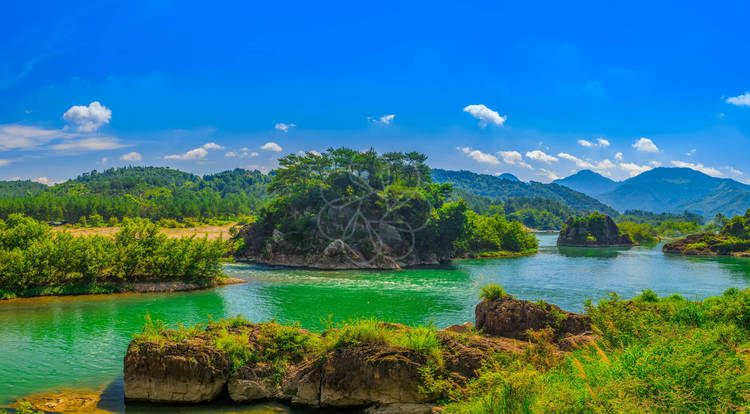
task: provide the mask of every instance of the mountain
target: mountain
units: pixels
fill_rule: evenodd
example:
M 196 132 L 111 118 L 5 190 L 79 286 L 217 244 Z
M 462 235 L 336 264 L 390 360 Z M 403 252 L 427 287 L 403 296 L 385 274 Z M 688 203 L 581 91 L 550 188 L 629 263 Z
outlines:
M 46 185 L 28 180 L 16 180 L 14 181 L 0 181 L 0 198 L 20 198 L 36 194 L 45 190 L 47 187 Z
M 656 212 L 665 212 L 680 213 L 686 211 L 694 212 L 708 218 L 720 213 L 729 216 L 742 215 L 750 206 L 750 186 L 728 179 L 713 177 L 689 168 L 661 168 L 653 169 L 624 181 L 611 191 L 597 196 L 599 200 L 614 207 L 620 211 L 631 210 L 646 210 Z
M 614 209 L 591 197 L 558 184 L 545 184 L 531 181 L 527 183 L 505 179 L 490 175 L 478 174 L 467 171 L 453 171 L 438 169 L 432 169 L 432 177 L 435 182 L 442 183 L 450 183 L 455 187 L 485 197 L 505 200 L 518 197 L 543 197 L 564 204 L 580 212 L 592 212 L 597 211 L 614 216 L 618 214 Z
M 582 170 L 574 174 L 565 178 L 552 181 L 552 183 L 559 184 L 593 197 L 612 191 L 617 187 L 618 183 L 612 180 L 590 170 Z
M 504 173 L 498 176 L 497 177 L 497 178 L 502 179 L 519 182 L 520 181 L 517 177 L 512 174 L 508 173 Z

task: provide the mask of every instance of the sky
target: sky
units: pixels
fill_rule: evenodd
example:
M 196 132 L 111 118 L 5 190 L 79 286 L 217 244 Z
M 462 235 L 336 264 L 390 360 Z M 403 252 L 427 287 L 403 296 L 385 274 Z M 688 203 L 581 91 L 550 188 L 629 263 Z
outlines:
M 343 146 L 381 151 L 418 151 L 426 154 L 431 167 L 495 174 L 509 172 L 524 180 L 547 182 L 587 168 L 619 181 L 657 166 L 694 168 L 714 176 L 750 181 L 750 37 L 746 22 L 750 6 L 745 2 L 501 2 L 228 2 L 148 1 L 7 2 L 0 13 L 0 179 L 31 179 L 50 184 L 90 171 L 129 165 L 157 165 L 203 174 L 240 167 L 268 172 L 287 154 Z

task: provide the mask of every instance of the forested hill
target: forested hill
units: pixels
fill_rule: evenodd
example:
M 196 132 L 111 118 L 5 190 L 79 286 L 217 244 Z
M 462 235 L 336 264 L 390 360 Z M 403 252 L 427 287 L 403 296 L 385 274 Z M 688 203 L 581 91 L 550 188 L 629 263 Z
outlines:
M 13 181 L 0 181 L 0 198 L 20 198 L 36 194 L 43 191 L 48 187 L 43 184 L 27 180 L 15 180 Z
M 160 167 L 127 167 L 96 172 L 85 173 L 76 178 L 21 198 L 4 197 L 0 199 L 0 218 L 19 211 L 40 220 L 62 220 L 77 222 L 83 217 L 100 216 L 105 221 L 111 218 L 136 217 L 179 219 L 187 217 L 198 218 L 233 217 L 252 214 L 268 199 L 266 189 L 269 177 L 257 171 L 236 169 L 202 177 L 173 169 Z
M 535 182 L 524 182 L 501 179 L 492 175 L 478 174 L 467 171 L 451 171 L 439 169 L 432 169 L 432 177 L 435 182 L 442 183 L 450 183 L 455 187 L 481 196 L 503 200 L 519 197 L 540 197 L 552 200 L 566 205 L 575 210 L 586 213 L 595 211 L 614 216 L 618 215 L 617 211 L 595 199 L 584 194 L 557 184 L 546 184 Z

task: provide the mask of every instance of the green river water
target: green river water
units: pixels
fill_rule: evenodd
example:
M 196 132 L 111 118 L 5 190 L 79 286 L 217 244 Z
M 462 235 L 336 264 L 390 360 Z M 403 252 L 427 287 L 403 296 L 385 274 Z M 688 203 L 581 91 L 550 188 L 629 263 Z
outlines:
M 600 300 L 613 291 L 630 298 L 648 287 L 661 295 L 679 293 L 692 300 L 720 294 L 728 287 L 746 288 L 750 283 L 750 259 L 722 258 L 697 258 L 663 255 L 660 246 L 616 249 L 556 248 L 556 234 L 539 234 L 540 254 L 521 258 L 460 261 L 450 267 L 396 271 L 337 271 L 327 272 L 273 268 L 239 264 L 226 265 L 226 274 L 248 280 L 248 283 L 195 292 L 163 294 L 134 294 L 26 299 L 0 302 L 0 406 L 7 405 L 19 397 L 34 393 L 69 389 L 104 390 L 100 407 L 116 412 L 217 412 L 290 411 L 280 406 L 268 405 L 244 407 L 164 407 L 124 406 L 122 391 L 122 359 L 131 337 L 140 330 L 146 314 L 173 324 L 179 322 L 189 324 L 241 314 L 253 321 L 298 321 L 307 329 L 321 329 L 326 318 L 336 321 L 371 315 L 387 320 L 411 324 L 433 323 L 440 328 L 474 319 L 473 312 L 480 286 L 491 282 L 501 284 L 510 293 L 522 299 L 544 300 L 571 311 L 581 311 L 585 299 Z

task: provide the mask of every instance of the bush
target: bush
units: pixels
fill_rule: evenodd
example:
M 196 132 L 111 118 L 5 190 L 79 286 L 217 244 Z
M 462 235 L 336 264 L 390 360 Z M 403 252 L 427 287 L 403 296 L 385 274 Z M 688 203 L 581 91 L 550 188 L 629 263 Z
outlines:
M 479 298 L 483 300 L 490 301 L 498 299 L 508 295 L 505 291 L 504 288 L 496 284 L 490 284 L 482 287 L 480 291 Z

